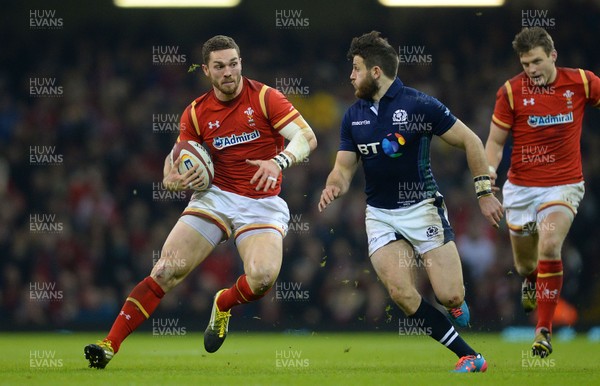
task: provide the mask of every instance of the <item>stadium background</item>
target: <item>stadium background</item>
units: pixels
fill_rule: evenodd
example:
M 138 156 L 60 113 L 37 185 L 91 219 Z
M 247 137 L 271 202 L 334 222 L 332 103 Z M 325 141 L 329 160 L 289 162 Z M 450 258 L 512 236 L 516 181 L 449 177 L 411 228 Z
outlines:
M 291 230 L 285 241 L 284 265 L 276 287 L 259 303 L 233 309 L 232 330 L 396 330 L 400 314 L 377 280 L 367 258 L 361 171 L 356 176 L 351 193 L 320 215 L 315 206 L 336 154 L 340 117 L 355 98 L 348 79 L 351 67 L 345 56 L 351 37 L 376 29 L 406 55 L 398 72 L 405 83 L 436 96 L 485 141 L 497 88 L 521 69 L 509 43 L 522 25 L 537 23 L 548 26 L 559 52 L 558 65 L 590 69 L 600 75 L 600 53 L 597 42 L 600 1 L 510 1 L 502 8 L 427 9 L 384 8 L 374 0 L 313 2 L 305 1 L 243 1 L 234 9 L 139 10 L 115 8 L 109 0 L 86 3 L 66 1 L 5 1 L 0 28 L 3 38 L 0 54 L 0 327 L 4 330 L 108 330 L 130 289 L 150 272 L 165 238 L 186 203 L 186 197 L 167 194 L 161 186 L 163 160 L 177 135 L 176 123 L 186 104 L 210 88 L 199 72 L 187 73 L 189 65 L 200 62 L 200 44 L 215 34 L 231 35 L 240 44 L 244 75 L 282 89 L 303 114 L 317 133 L 319 147 L 304 165 L 286 171 L 283 194 L 292 214 Z M 492 331 L 529 322 L 519 308 L 519 279 L 514 275 L 506 226 L 497 232 L 487 226 L 480 215 L 463 152 L 450 148 L 435 140 L 432 155 L 434 173 L 445 197 L 463 261 L 474 330 Z M 599 238 L 600 144 L 600 112 L 588 110 L 582 142 L 586 195 L 564 248 L 565 276 L 563 299 L 577 310 L 577 319 L 568 306 L 559 308 L 564 321 L 582 330 L 600 323 Z M 175 318 L 190 331 L 202 331 L 208 319 L 213 293 L 234 281 L 242 268 L 232 243 L 220 246 L 186 281 L 165 297 L 153 318 Z M 421 279 L 422 290 L 432 296 L 428 285 Z M 507 156 L 499 171 L 505 176 Z

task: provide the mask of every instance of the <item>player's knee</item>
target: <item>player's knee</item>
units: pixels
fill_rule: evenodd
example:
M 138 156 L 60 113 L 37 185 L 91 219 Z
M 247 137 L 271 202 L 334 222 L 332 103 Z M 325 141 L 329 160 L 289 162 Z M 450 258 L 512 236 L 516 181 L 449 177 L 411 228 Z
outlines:
M 413 304 L 415 299 L 419 297 L 418 292 L 417 294 L 416 289 L 412 288 L 406 288 L 395 286 L 390 286 L 388 291 L 393 301 L 406 313 L 410 305 Z
M 455 293 L 449 293 L 442 296 L 441 297 L 436 295 L 438 299 L 439 303 L 448 308 L 455 308 L 461 306 L 464 301 L 464 291 L 458 291 Z
M 518 274 L 522 277 L 528 276 L 530 274 L 536 269 L 537 265 L 537 260 L 533 260 L 527 259 L 529 260 L 518 261 L 516 262 L 515 267 Z
M 173 288 L 182 281 L 185 276 L 189 273 L 189 268 L 184 258 L 183 258 L 165 253 L 164 248 L 161 257 L 152 270 L 151 275 L 156 282 L 167 292 Z
M 276 280 L 279 272 L 279 270 L 273 267 L 263 267 L 255 269 L 246 272 L 246 278 L 251 289 L 254 294 L 259 295 L 263 294 L 269 290 L 272 287 Z

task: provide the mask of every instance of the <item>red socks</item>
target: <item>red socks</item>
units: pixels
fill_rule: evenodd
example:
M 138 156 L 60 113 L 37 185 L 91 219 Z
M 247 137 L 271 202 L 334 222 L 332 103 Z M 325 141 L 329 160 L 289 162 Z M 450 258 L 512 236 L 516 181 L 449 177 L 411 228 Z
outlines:
M 122 308 L 105 340 L 110 340 L 113 350 L 117 353 L 123 340 L 143 323 L 156 309 L 165 293 L 152 277 L 148 276 L 133 289 Z M 218 306 L 220 311 L 226 311 L 237 305 L 250 302 L 262 298 L 265 294 L 256 295 L 251 290 L 244 274 L 238 278 L 235 285 L 221 293 L 217 301 Z
M 538 322 L 536 327 L 536 331 L 542 327 L 546 327 L 552 333 L 552 321 L 558 302 L 562 287 L 563 279 L 563 266 L 561 260 L 540 260 L 538 263 L 538 270 L 536 286 L 536 291 L 538 318 Z
M 217 300 L 217 305 L 220 311 L 227 311 L 237 305 L 251 302 L 262 298 L 266 293 L 258 295 L 254 294 L 250 288 L 246 279 L 246 275 L 244 274 L 239 277 L 234 285 L 230 288 L 221 293 Z
M 133 289 L 122 308 L 105 340 L 110 340 L 116 354 L 123 340 L 143 323 L 154 311 L 160 302 L 165 293 L 152 277 L 148 276 Z

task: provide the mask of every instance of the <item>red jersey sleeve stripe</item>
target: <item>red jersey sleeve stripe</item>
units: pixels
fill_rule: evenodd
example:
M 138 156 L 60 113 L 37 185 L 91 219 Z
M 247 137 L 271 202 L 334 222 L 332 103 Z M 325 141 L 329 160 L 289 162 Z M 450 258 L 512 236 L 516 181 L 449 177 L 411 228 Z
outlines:
M 259 96 L 259 101 L 261 109 L 265 118 L 269 119 L 269 118 L 266 106 L 266 98 L 265 98 L 267 90 L 270 88 L 264 84 L 260 91 Z
M 584 71 L 585 70 L 579 69 L 578 70 L 582 79 L 583 84 L 585 92 L 586 99 L 590 98 L 589 97 L 589 83 Z
M 512 87 L 509 80 L 504 83 L 507 91 L 507 95 L 509 102 L 509 103 L 511 110 L 514 110 L 514 101 Z
M 586 76 L 584 70 L 580 69 L 578 69 L 579 72 L 582 79 L 583 86 L 584 86 L 586 100 L 587 99 L 589 98 L 589 84 Z
M 190 115 L 197 134 L 200 135 L 200 131 L 198 121 L 195 110 L 196 101 L 193 101 L 191 105 L 190 111 Z
M 294 119 L 299 115 L 298 110 L 294 109 L 283 118 L 273 125 L 274 129 L 278 130 L 283 126 L 290 122 Z
M 512 128 L 510 127 L 512 126 L 500 120 L 494 115 L 492 115 L 492 119 L 494 123 L 495 123 L 502 128 L 508 129 Z

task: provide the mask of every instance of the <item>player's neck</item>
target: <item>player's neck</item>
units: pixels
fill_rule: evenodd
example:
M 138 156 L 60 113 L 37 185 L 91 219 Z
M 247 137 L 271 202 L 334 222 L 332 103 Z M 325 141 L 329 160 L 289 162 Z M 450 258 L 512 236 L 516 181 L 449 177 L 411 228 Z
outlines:
M 373 100 L 375 102 L 379 102 L 381 98 L 385 95 L 387 91 L 390 87 L 394 80 L 383 76 L 379 78 L 378 82 L 380 87 L 379 88 L 378 92 L 374 95 Z
M 551 75 L 548 80 L 546 85 L 550 85 L 555 82 L 557 78 L 557 74 L 558 72 L 556 67 L 554 67 L 553 72 L 552 71 Z

